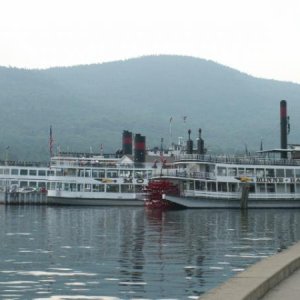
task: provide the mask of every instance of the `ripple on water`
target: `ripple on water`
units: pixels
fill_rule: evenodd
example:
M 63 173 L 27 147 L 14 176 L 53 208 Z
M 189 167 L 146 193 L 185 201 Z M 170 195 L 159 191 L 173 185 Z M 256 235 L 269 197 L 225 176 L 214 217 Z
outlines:
M 105 296 L 94 296 L 76 295 L 52 295 L 52 296 L 45 298 L 34 298 L 31 300 L 71 300 L 75 299 L 82 300 L 88 299 L 86 300 L 121 300 L 121 299 L 117 297 Z
M 98 275 L 96 273 L 78 272 L 55 272 L 37 271 L 0 271 L 0 272 L 5 273 L 13 273 L 26 276 L 26 275 L 33 276 L 63 276 L 68 277 L 85 276 L 94 276 Z

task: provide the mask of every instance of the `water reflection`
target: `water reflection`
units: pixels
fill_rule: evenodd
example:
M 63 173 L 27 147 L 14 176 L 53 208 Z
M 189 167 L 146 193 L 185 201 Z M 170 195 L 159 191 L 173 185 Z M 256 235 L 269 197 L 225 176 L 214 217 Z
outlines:
M 132 299 L 137 298 L 158 299 L 192 299 L 211 288 L 260 259 L 284 249 L 299 239 L 299 228 L 300 210 L 290 210 L 278 209 L 241 211 L 237 210 L 173 210 L 169 211 L 147 210 L 143 208 L 104 208 L 76 207 L 0 206 L 0 256 L 0 298 L 27 299 L 86 299 Z

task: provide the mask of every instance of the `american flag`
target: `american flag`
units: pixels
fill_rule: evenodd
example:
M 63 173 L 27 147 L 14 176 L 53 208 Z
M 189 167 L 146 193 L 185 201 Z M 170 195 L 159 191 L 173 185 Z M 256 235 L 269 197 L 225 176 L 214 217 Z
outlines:
M 54 156 L 53 155 L 53 145 L 54 143 L 52 131 L 52 126 L 50 126 L 50 130 L 49 141 L 49 147 L 50 157 Z

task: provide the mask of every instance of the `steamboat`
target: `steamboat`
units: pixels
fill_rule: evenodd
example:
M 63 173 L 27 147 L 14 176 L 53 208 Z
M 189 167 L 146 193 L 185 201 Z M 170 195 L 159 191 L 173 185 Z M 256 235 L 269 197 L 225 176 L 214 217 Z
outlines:
M 280 104 L 281 136 L 281 149 L 262 150 L 253 155 L 247 155 L 240 157 L 227 155 L 223 156 L 208 155 L 204 147 L 204 141 L 201 137 L 201 128 L 199 132 L 199 137 L 197 143 L 197 150 L 193 149 L 193 142 L 190 138 L 190 130 L 185 153 L 176 156 L 173 164 L 169 167 L 154 172 L 152 179 L 163 185 L 165 181 L 177 187 L 177 193 L 171 193 L 167 191 L 161 195 L 162 202 L 174 203 L 185 207 L 198 208 L 300 208 L 300 145 L 287 145 L 287 138 L 289 127 L 289 120 L 286 101 L 282 100 Z

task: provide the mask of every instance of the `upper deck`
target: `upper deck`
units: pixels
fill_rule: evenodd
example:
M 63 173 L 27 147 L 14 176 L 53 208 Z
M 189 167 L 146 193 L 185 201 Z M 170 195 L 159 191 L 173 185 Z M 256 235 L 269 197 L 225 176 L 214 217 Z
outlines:
M 247 165 L 258 165 L 279 166 L 300 166 L 300 160 L 292 159 L 273 158 L 257 156 L 244 156 L 222 155 L 206 155 L 208 154 L 203 155 L 195 154 L 182 154 L 175 157 L 175 163 L 186 162 L 200 162 L 216 164 L 216 163 L 223 164 Z

